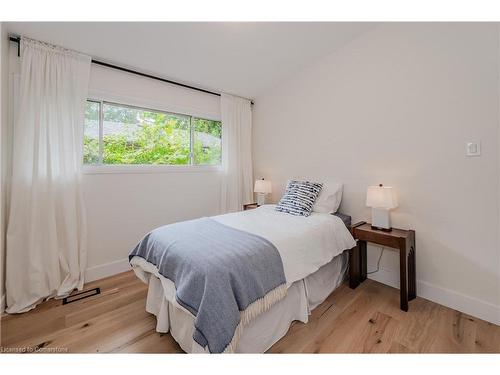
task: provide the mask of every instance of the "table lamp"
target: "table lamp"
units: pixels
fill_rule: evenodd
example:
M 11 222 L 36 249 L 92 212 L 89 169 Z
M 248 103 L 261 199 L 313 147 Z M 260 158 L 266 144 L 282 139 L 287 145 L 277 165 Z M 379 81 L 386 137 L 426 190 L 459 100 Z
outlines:
M 257 193 L 257 203 L 259 206 L 265 204 L 265 197 L 266 195 L 271 193 L 272 191 L 271 181 L 262 179 L 260 180 L 256 180 L 255 183 L 254 188 L 254 192 Z
M 385 186 L 381 184 L 377 186 L 369 186 L 367 190 L 366 205 L 367 206 L 372 208 L 372 229 L 376 229 L 384 231 L 391 231 L 390 214 L 390 210 L 396 208 L 398 205 L 396 195 L 393 188 Z

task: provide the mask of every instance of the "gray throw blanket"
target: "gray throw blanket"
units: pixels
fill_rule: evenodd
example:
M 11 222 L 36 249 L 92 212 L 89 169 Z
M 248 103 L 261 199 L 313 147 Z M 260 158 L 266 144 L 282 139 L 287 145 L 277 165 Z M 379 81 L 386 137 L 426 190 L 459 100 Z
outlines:
M 243 326 L 286 296 L 287 289 L 281 257 L 273 244 L 264 238 L 229 227 L 209 218 L 196 219 L 168 225 L 155 229 L 144 237 L 130 254 L 129 259 L 138 256 L 155 265 L 161 275 L 173 281 L 176 286 L 176 301 L 195 316 L 193 339 L 203 347 L 208 346 L 210 353 L 234 352 Z

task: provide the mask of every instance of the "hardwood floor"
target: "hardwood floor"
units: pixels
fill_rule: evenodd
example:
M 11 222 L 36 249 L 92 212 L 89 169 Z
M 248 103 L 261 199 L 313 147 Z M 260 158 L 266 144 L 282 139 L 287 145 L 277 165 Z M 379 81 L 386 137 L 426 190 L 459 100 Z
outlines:
M 307 324 L 294 322 L 286 335 L 270 349 L 271 353 L 436 353 L 500 353 L 500 327 L 420 298 L 411 302 L 409 312 L 399 311 L 399 291 L 371 280 L 367 280 L 354 291 L 344 284 L 330 295 L 326 301 L 313 311 Z M 87 284 L 86 288 L 101 287 L 102 294 L 63 306 L 60 300 L 47 301 L 28 313 L 16 315 L 2 315 L 0 323 L 1 352 L 10 352 L 14 348 L 23 348 L 27 351 L 91 353 L 95 352 L 182 353 L 181 349 L 169 334 L 155 333 L 155 318 L 145 311 L 146 285 L 139 281 L 132 272 L 127 272 L 112 277 Z

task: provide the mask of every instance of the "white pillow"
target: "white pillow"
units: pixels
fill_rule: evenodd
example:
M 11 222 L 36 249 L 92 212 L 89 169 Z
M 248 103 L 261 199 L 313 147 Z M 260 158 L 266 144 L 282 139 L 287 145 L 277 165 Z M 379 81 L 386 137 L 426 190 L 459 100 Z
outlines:
M 339 183 L 327 183 L 323 183 L 323 187 L 319 195 L 316 200 L 312 210 L 313 212 L 324 213 L 336 213 L 341 203 L 342 195 L 343 184 Z

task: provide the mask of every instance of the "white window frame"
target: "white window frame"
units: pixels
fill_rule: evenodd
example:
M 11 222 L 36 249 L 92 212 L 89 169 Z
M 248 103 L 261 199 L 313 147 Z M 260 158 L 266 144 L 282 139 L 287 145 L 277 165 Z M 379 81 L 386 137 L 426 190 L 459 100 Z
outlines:
M 191 115 L 150 108 L 136 105 L 120 103 L 114 101 L 99 99 L 87 98 L 86 102 L 92 102 L 99 103 L 100 107 L 99 114 L 99 164 L 84 164 L 82 158 L 83 174 L 111 174 L 115 173 L 124 174 L 138 174 L 182 172 L 185 173 L 214 172 L 221 172 L 223 163 L 221 154 L 221 164 L 213 165 L 199 165 L 193 164 L 194 160 L 193 148 L 194 134 L 194 130 L 191 122 L 193 117 L 213 121 L 221 121 L 219 120 L 213 120 L 206 117 L 195 115 Z M 105 104 L 113 105 L 141 110 L 163 113 L 171 115 L 176 115 L 189 117 L 190 125 L 190 164 L 182 165 L 176 165 L 140 164 L 103 164 L 103 126 L 104 114 L 103 105 Z

